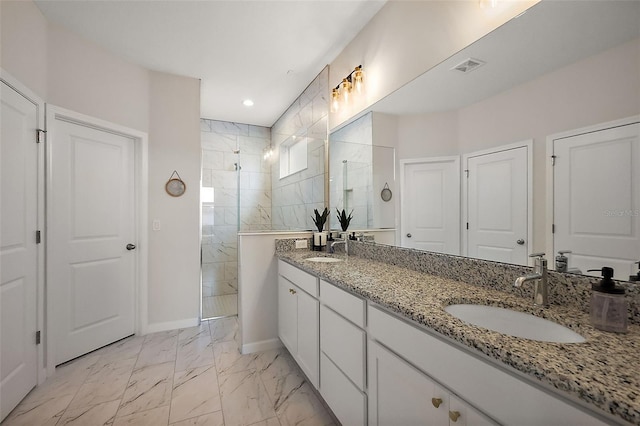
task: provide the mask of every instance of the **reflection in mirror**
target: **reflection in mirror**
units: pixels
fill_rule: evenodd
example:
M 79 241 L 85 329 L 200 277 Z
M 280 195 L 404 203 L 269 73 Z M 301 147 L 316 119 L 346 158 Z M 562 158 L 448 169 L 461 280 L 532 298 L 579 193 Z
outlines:
M 590 163 L 582 163 L 581 176 L 597 180 L 561 200 L 572 201 L 567 206 L 575 214 L 590 212 L 580 223 L 580 233 L 590 235 L 590 245 L 601 252 L 586 251 L 578 234 L 557 243 L 559 212 L 554 210 L 561 199 L 554 192 L 554 169 L 551 164 L 552 156 L 560 163 L 554 136 L 558 141 L 599 128 L 634 124 L 640 112 L 640 1 L 543 1 L 450 58 L 373 106 L 362 117 L 370 117 L 370 127 L 375 128 L 378 119 L 384 121 L 384 127 L 394 129 L 387 145 L 394 147 L 398 163 L 415 159 L 446 157 L 470 158 L 472 154 L 531 140 L 531 169 L 532 193 L 527 210 L 532 217 L 531 233 L 523 243 L 528 252 L 546 252 L 552 268 L 555 251 L 572 250 L 568 256 L 569 268 L 578 267 L 583 272 L 604 266 L 615 266 L 617 279 L 627 279 L 638 272 L 632 261 L 640 260 L 640 224 L 637 167 L 614 163 L 602 168 L 604 156 L 594 154 Z M 618 241 L 625 240 L 625 258 L 608 259 L 616 237 L 606 244 L 597 239 L 602 228 L 597 225 L 581 226 L 595 217 L 602 218 L 607 215 L 608 228 L 626 231 L 617 237 Z M 604 193 L 618 192 L 625 202 L 609 201 L 606 207 L 593 194 L 579 197 L 579 192 L 605 187 Z M 628 140 L 629 154 L 616 157 L 637 165 L 636 155 L 640 150 L 638 130 L 632 130 Z M 465 244 L 467 200 L 463 195 L 461 199 L 460 254 L 469 255 Z M 455 66 L 470 58 L 480 59 L 484 65 L 466 73 L 455 70 Z M 606 186 L 597 176 L 607 174 L 606 170 L 629 173 L 616 173 Z M 467 163 L 461 162 L 461 189 L 465 186 Z M 395 227 L 402 228 L 402 214 L 396 214 Z M 575 217 L 565 215 L 567 226 L 577 223 Z M 343 161 L 330 151 L 330 164 Z M 399 195 L 407 188 L 399 188 L 394 193 Z M 372 198 L 380 191 L 372 189 Z M 621 223 L 613 226 L 613 220 Z
M 350 224 L 350 229 L 382 229 L 393 228 L 395 223 L 395 205 L 390 197 L 386 202 L 382 196 L 382 192 L 386 187 L 392 194 L 395 187 L 395 151 L 393 147 L 374 145 L 372 114 L 368 114 L 330 135 L 330 160 L 329 164 L 330 176 L 330 202 L 333 220 L 336 210 L 346 209 L 347 214 L 353 211 L 353 218 Z M 332 229 L 339 229 L 338 219 L 330 221 Z

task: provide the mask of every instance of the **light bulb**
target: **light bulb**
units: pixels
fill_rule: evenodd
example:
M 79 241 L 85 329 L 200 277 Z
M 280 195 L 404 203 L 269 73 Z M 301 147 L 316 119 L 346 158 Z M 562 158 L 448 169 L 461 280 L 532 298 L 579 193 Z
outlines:
M 340 85 L 340 95 L 343 99 L 345 104 L 348 103 L 349 99 L 349 93 L 351 92 L 351 88 L 352 88 L 351 84 L 347 78 L 343 78 L 342 82 Z
M 333 90 L 332 88 L 331 101 L 331 112 L 337 112 L 339 109 L 339 100 L 340 96 L 338 91 L 335 87 Z
M 364 77 L 363 73 L 362 68 L 361 66 L 357 66 L 354 71 L 353 76 L 353 84 L 355 88 L 358 93 L 362 93 L 363 89 L 364 89 L 363 84 L 364 86 Z

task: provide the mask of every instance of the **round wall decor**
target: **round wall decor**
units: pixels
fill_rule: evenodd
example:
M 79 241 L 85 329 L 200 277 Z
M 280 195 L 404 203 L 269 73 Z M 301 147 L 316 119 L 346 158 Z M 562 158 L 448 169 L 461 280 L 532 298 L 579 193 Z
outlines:
M 185 193 L 186 189 L 186 185 L 184 181 L 180 177 L 176 170 L 174 171 L 165 185 L 165 190 L 170 196 L 177 197 L 181 196 Z
M 392 192 L 389 187 L 387 182 L 385 185 L 382 191 L 381 192 L 381 197 L 383 201 L 387 202 L 391 200 L 392 196 Z

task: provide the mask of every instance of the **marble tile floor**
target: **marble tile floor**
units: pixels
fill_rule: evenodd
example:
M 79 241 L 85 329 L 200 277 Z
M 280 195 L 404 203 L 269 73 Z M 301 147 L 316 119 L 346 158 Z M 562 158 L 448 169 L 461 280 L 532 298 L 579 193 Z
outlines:
M 120 426 L 127 425 L 156 426 L 169 425 L 225 426 L 245 425 L 268 426 L 309 425 L 334 425 L 336 421 L 322 401 L 314 392 L 285 348 L 242 356 L 237 349 L 237 317 L 206 321 L 197 327 L 130 337 L 56 368 L 56 373 L 43 384 L 33 390 L 3 422 L 1 426 L 38 425 Z

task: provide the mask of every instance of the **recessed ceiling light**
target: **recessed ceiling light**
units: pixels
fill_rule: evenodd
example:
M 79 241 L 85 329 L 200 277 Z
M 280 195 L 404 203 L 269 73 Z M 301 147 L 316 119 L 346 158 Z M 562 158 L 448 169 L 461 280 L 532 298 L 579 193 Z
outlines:
M 243 101 L 243 105 L 249 107 L 253 106 L 254 104 L 253 100 L 247 99 Z

